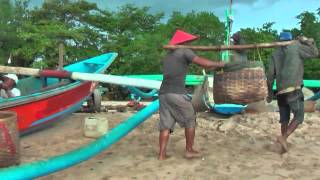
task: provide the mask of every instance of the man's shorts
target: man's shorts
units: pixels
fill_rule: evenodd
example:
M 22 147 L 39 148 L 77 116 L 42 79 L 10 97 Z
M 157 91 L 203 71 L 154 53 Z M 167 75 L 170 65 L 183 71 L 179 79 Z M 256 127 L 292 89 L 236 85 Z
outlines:
M 196 115 L 191 102 L 191 97 L 188 96 L 183 94 L 165 93 L 167 94 L 161 94 L 159 95 L 160 107 L 160 115 L 159 130 L 161 131 L 166 129 L 170 129 L 170 132 L 173 132 L 176 121 L 181 127 L 186 128 L 194 128 L 196 125 Z
M 304 118 L 304 97 L 302 92 L 301 89 L 299 90 L 295 90 L 295 91 L 282 94 L 281 94 L 277 96 L 277 100 L 279 108 L 280 114 L 280 123 L 289 123 L 290 117 L 290 113 L 292 112 L 294 116 L 293 119 L 294 119 L 301 124 L 303 122 Z

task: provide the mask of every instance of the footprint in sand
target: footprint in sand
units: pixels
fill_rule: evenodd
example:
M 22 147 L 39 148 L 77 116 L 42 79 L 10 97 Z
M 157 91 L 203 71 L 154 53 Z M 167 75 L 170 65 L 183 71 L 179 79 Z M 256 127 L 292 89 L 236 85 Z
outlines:
M 265 149 L 272 152 L 280 154 L 283 154 L 283 149 L 281 145 L 282 144 L 280 144 L 276 142 L 271 142 L 268 144 L 264 145 L 264 149 Z

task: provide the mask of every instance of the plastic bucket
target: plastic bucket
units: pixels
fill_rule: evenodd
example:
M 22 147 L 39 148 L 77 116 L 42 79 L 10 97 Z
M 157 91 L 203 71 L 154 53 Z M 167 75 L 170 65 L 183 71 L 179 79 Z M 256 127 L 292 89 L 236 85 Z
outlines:
M 86 117 L 84 121 L 84 136 L 91 138 L 98 138 L 103 135 L 108 131 L 108 120 L 104 117 Z

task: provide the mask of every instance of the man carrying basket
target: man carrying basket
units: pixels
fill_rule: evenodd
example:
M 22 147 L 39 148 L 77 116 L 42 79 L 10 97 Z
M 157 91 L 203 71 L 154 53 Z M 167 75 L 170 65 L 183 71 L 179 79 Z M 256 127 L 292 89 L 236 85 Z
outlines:
M 162 61 L 163 67 L 163 80 L 160 88 L 159 97 L 160 104 L 159 141 L 160 148 L 159 153 L 159 160 L 163 160 L 167 158 L 166 152 L 166 148 L 169 138 L 170 133 L 173 132 L 176 121 L 181 127 L 185 128 L 186 148 L 185 157 L 188 158 L 200 157 L 199 153 L 193 148 L 195 135 L 196 118 L 195 111 L 191 102 L 191 98 L 187 94 L 185 87 L 185 80 L 189 65 L 192 63 L 196 64 L 204 68 L 212 70 L 219 68 L 225 67 L 226 63 L 219 61 L 213 61 L 196 55 L 192 50 L 180 48 L 170 51 Z M 180 30 L 178 30 L 170 41 L 170 45 L 184 44 L 191 41 L 198 39 L 199 37 L 187 33 Z
M 303 82 L 304 64 L 304 60 L 310 58 L 318 56 L 318 50 L 315 44 L 313 39 L 304 37 L 299 37 L 297 42 L 287 46 L 279 47 L 274 51 L 270 59 L 269 64 L 269 68 L 267 76 L 268 91 L 268 95 L 267 100 L 269 103 L 272 101 L 273 93 L 272 89 L 274 80 L 276 80 L 276 92 L 277 100 L 279 108 L 281 129 L 281 136 L 277 136 L 277 140 L 282 146 L 284 151 L 288 151 L 287 139 L 304 120 L 304 97 L 302 92 Z M 292 34 L 289 32 L 282 32 L 280 35 L 280 41 L 288 41 L 292 40 Z M 293 118 L 290 123 L 290 115 L 291 111 L 294 114 Z

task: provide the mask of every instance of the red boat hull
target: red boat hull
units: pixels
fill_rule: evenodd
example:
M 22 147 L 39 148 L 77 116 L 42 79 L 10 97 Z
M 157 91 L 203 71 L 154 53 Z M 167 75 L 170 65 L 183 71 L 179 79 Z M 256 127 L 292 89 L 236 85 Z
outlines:
M 22 134 L 32 129 L 37 129 L 36 127 L 52 122 L 76 111 L 81 107 L 83 103 L 92 92 L 96 84 L 91 82 L 82 82 L 84 83 L 79 83 L 59 93 L 45 96 L 42 99 L 41 96 L 38 100 L 20 104 L 3 110 L 7 111 L 13 111 L 17 112 L 17 114 L 19 129 Z

